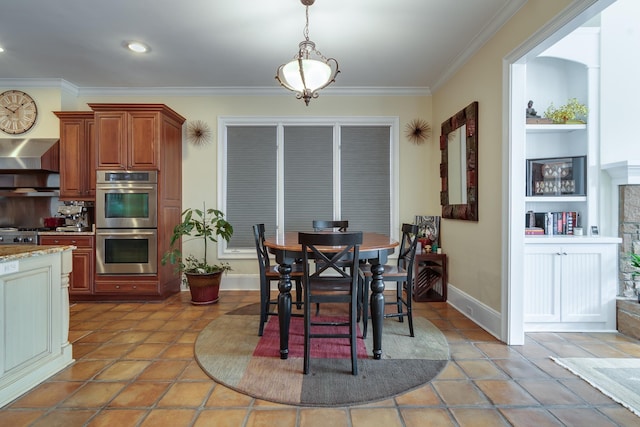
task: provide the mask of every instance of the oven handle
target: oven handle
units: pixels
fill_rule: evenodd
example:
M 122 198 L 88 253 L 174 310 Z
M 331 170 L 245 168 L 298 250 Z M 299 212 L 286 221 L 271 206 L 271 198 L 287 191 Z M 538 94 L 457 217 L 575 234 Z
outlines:
M 147 231 L 142 229 L 136 229 L 133 231 L 103 231 L 102 233 L 99 229 L 95 231 L 97 235 L 113 235 L 117 236 L 144 235 L 155 235 L 156 231 L 155 230 L 151 231 Z
M 130 184 L 132 185 L 124 184 L 98 184 L 97 189 L 109 191 L 107 190 L 155 190 L 157 186 L 155 185 L 150 185 Z

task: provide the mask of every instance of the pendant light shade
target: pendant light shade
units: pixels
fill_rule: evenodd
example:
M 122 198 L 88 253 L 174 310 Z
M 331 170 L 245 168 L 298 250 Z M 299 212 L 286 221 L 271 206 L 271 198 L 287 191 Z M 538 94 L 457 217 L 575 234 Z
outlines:
M 319 97 L 317 91 L 327 86 L 334 81 L 336 76 L 339 72 L 337 60 L 330 58 L 326 58 L 315 48 L 315 43 L 309 40 L 308 31 L 308 7 L 313 4 L 315 0 L 300 0 L 306 8 L 306 24 L 304 32 L 305 40 L 300 43 L 298 53 L 291 61 L 278 67 L 276 77 L 282 86 L 289 90 L 296 92 L 297 99 L 303 99 L 308 107 L 310 99 Z

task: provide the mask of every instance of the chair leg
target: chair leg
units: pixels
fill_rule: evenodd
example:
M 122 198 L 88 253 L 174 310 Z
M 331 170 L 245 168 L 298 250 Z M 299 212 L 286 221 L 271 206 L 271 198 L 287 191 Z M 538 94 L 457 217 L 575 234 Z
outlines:
M 268 294 L 265 294 L 269 291 L 264 289 L 266 288 L 261 284 L 260 297 L 260 318 L 258 336 L 263 336 L 264 326 L 267 320 L 268 314 L 267 316 L 269 305 L 268 301 L 269 299 Z
M 311 313 L 310 302 L 306 292 L 305 291 L 304 306 L 303 308 L 304 312 L 304 349 L 303 372 L 304 374 L 308 374 L 310 365 L 310 333 Z
M 352 298 L 352 302 L 350 306 L 350 323 L 349 327 L 350 333 L 351 356 L 352 370 L 352 375 L 358 375 L 357 356 L 357 327 L 356 316 L 358 299 L 357 298 L 357 290 L 355 290 L 356 298 Z
M 297 309 L 300 309 L 302 305 L 302 286 L 301 279 L 297 278 L 295 279 L 296 289 L 296 305 Z
M 363 327 L 362 336 L 364 340 L 367 335 L 368 324 L 369 304 L 369 293 L 370 281 L 368 277 L 365 277 L 364 284 L 362 290 L 362 315 Z
M 406 291 L 407 297 L 406 304 L 408 321 L 409 325 L 410 335 L 412 337 L 414 337 L 414 332 L 412 312 L 412 288 L 411 284 L 406 284 Z
M 403 282 L 397 282 L 396 285 L 396 299 L 397 313 L 399 314 L 398 318 L 399 322 L 403 323 L 404 321 L 404 316 L 402 315 L 403 311 Z

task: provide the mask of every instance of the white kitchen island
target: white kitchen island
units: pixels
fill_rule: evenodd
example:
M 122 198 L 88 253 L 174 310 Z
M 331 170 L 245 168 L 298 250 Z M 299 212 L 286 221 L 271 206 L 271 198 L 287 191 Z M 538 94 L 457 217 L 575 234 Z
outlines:
M 73 362 L 71 345 L 68 340 L 69 322 L 69 300 L 68 295 L 69 277 L 72 267 L 71 257 L 73 246 L 0 245 L 0 407 L 4 406 Z

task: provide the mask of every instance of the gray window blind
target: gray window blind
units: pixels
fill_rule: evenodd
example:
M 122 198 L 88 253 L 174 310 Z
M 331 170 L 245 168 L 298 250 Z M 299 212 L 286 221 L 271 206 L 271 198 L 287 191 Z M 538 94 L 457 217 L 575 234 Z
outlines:
M 341 131 L 341 219 L 349 220 L 349 229 L 390 234 L 390 126 L 342 126 Z
M 284 131 L 284 215 L 285 231 L 311 230 L 312 220 L 317 219 L 333 219 L 333 126 L 285 126 Z
M 255 248 L 252 225 L 263 222 L 267 233 L 273 233 L 276 227 L 277 185 L 277 146 L 277 126 L 229 126 L 227 130 L 227 163 L 226 172 L 227 184 L 226 195 L 227 199 L 226 214 L 227 219 L 234 226 L 234 233 L 228 245 L 229 249 Z

